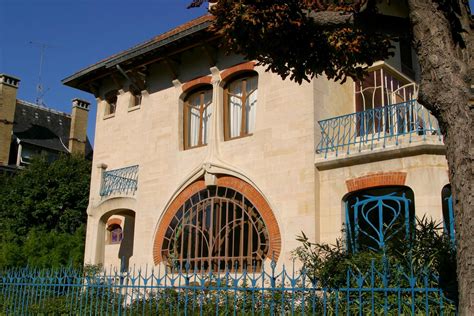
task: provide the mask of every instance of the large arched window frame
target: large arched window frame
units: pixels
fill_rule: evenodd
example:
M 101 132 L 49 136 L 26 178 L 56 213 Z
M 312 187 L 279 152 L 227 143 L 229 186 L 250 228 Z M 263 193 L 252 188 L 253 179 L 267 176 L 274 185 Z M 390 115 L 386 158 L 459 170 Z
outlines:
M 381 187 L 369 188 L 353 192 L 347 195 L 344 199 L 346 222 L 347 245 L 350 251 L 355 252 L 363 250 L 383 251 L 391 239 L 403 237 L 404 240 L 411 240 L 414 227 L 415 216 L 413 191 L 409 188 L 404 186 L 389 186 L 387 187 Z
M 210 130 L 212 111 L 212 85 L 203 85 L 189 93 L 184 100 L 183 113 L 183 122 L 184 126 L 183 130 L 184 142 L 184 149 L 188 149 L 206 145 L 208 141 Z
M 163 263 L 173 268 L 189 269 L 195 271 L 243 271 L 258 271 L 262 265 L 264 261 L 277 261 L 281 250 L 281 237 L 278 222 L 269 205 L 257 189 L 247 182 L 235 177 L 226 175 L 218 175 L 214 186 L 206 186 L 204 179 L 197 180 L 190 184 L 173 199 L 163 214 L 156 231 L 153 250 L 153 256 L 155 264 Z M 220 228 L 221 235 L 212 233 L 213 238 L 206 237 L 209 243 L 197 242 L 185 243 L 186 239 L 178 239 L 185 235 L 198 241 L 195 237 L 198 227 L 205 236 L 210 236 L 210 209 L 213 209 L 214 232 L 217 223 Z M 243 228 L 243 233 L 231 237 L 230 232 Z M 206 245 L 208 255 L 200 250 L 200 245 Z M 188 253 L 188 245 L 198 245 L 198 253 L 192 246 Z M 253 245 L 249 248 L 246 242 L 251 239 Z M 204 226 L 206 230 L 202 230 L 203 218 L 207 219 Z M 247 227 L 254 227 L 251 233 Z M 185 225 L 188 233 L 183 231 Z M 196 225 L 199 220 L 202 225 Z M 244 246 L 240 247 L 242 239 Z M 222 221 L 215 221 L 218 217 Z M 224 242 L 219 245 L 219 240 Z M 220 212 L 219 216 L 215 215 Z
M 257 209 L 246 197 L 232 188 L 212 186 L 199 191 L 185 201 L 173 218 L 165 234 L 162 246 L 162 255 L 171 267 L 175 268 L 188 269 L 195 271 L 222 271 L 226 269 L 237 270 L 259 270 L 269 251 L 269 234 L 264 221 Z
M 255 131 L 256 114 L 258 94 L 258 74 L 254 71 L 253 71 L 240 74 L 231 78 L 224 87 L 224 132 L 225 140 L 228 140 L 251 135 Z

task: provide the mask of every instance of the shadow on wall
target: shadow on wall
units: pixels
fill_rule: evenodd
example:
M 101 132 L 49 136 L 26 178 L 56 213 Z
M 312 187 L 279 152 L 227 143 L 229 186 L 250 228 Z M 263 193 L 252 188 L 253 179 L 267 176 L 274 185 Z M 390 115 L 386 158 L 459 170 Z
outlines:
M 134 241 L 135 219 L 134 216 L 124 215 L 123 234 L 123 238 L 120 245 L 118 253 L 118 258 L 121 260 L 121 264 L 120 268 L 122 272 L 129 269 L 129 265 L 130 259 L 133 255 Z

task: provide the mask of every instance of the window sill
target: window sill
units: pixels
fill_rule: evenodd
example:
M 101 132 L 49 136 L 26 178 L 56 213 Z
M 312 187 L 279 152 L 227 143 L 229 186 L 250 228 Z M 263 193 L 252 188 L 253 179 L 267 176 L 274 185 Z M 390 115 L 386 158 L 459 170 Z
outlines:
M 254 135 L 252 134 L 254 133 L 251 133 L 247 134 L 231 138 L 228 138 L 223 141 L 229 141 L 236 140 L 249 137 Z
M 199 145 L 191 147 L 184 148 L 184 151 L 195 149 L 200 148 L 207 146 L 207 144 L 201 144 L 203 145 Z
M 115 117 L 115 113 L 110 114 L 104 115 L 103 120 L 109 119 Z
M 141 105 L 137 105 L 137 106 L 130 107 L 128 108 L 128 112 L 136 111 L 137 110 L 141 108 Z

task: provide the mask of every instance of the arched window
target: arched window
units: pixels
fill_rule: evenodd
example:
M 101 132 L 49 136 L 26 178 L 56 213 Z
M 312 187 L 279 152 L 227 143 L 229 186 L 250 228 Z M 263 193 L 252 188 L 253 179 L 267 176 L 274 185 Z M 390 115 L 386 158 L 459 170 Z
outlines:
M 255 125 L 256 112 L 258 89 L 258 77 L 256 73 L 252 72 L 238 77 L 227 84 L 225 88 L 224 103 L 224 122 L 225 140 L 246 136 L 254 133 Z
M 108 227 L 109 235 L 109 243 L 112 244 L 120 244 L 123 238 L 123 234 L 121 226 L 117 224 L 113 224 Z
M 345 198 L 347 240 L 350 251 L 356 252 L 360 250 L 369 249 L 377 251 L 383 249 L 390 240 L 394 238 L 402 238 L 409 241 L 414 225 L 414 195 L 412 190 L 407 187 L 399 186 L 373 188 L 357 191 L 350 194 Z
M 448 184 L 443 187 L 441 194 L 442 198 L 443 225 L 445 233 L 449 236 L 452 244 L 455 245 L 455 237 L 454 218 L 454 214 L 452 196 L 451 186 L 452 185 Z
M 259 212 L 245 196 L 231 188 L 215 186 L 211 186 L 199 191 L 186 200 L 174 215 L 165 233 L 161 249 L 162 257 L 174 268 L 188 269 L 192 271 L 222 271 L 226 269 L 239 271 L 243 269 L 250 271 L 259 270 L 269 251 L 270 244 L 269 235 L 266 225 Z
M 208 141 L 210 125 L 211 121 L 212 109 L 210 106 L 212 102 L 212 86 L 206 84 L 206 86 L 189 94 L 186 98 L 184 104 L 184 148 L 187 149 L 205 145 Z

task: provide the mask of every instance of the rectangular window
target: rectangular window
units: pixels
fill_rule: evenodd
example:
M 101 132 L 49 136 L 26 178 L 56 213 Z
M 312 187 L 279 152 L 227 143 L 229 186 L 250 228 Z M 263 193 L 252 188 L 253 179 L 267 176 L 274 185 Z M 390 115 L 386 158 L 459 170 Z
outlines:
M 117 93 L 118 95 L 117 91 L 111 91 L 107 93 L 105 97 L 106 104 L 105 115 L 110 115 L 115 114 L 117 105 L 117 100 L 118 98 Z

